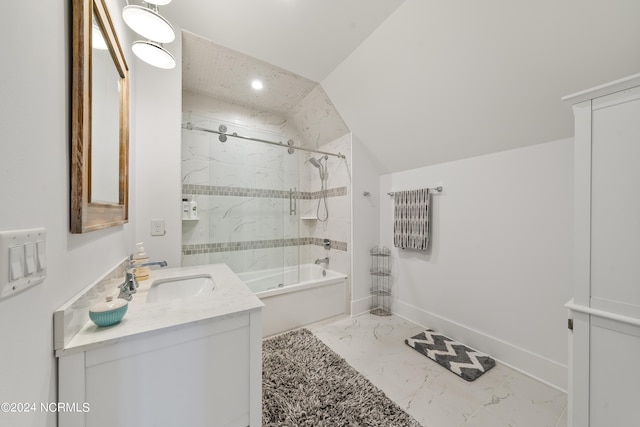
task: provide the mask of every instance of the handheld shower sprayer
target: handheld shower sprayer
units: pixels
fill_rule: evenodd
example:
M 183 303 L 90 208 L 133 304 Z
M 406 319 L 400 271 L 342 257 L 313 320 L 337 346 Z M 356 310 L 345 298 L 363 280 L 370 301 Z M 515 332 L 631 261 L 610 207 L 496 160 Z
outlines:
M 321 181 L 326 179 L 326 161 L 328 160 L 328 156 L 326 155 L 318 158 L 309 158 L 308 160 L 314 167 L 318 168 Z M 320 162 L 325 159 L 325 165 L 324 165 Z
M 321 182 L 321 198 L 318 200 L 317 217 L 319 221 L 323 222 L 327 220 L 329 215 L 327 206 L 326 197 L 326 190 L 327 168 L 326 164 L 329 156 L 325 155 L 318 158 L 309 158 L 308 162 L 318 169 Z M 321 218 L 320 213 L 321 203 L 324 203 L 324 218 Z M 324 160 L 325 164 L 322 164 L 322 160 Z

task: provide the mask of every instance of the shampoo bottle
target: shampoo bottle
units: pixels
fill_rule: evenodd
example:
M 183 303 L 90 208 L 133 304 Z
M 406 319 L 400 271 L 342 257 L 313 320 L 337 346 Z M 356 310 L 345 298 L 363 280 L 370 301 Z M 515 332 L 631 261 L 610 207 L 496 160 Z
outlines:
M 182 201 L 182 219 L 189 219 L 190 217 L 190 206 L 187 198 L 183 198 Z
M 190 211 L 189 218 L 192 219 L 198 219 L 198 216 L 197 203 L 195 200 L 195 196 L 192 195 L 191 201 L 189 203 L 189 213 Z
M 148 255 L 147 255 L 143 246 L 143 242 L 136 243 L 136 251 L 133 258 L 133 262 L 135 278 L 139 281 L 143 280 L 148 279 L 150 272 L 150 267 L 147 266 L 143 267 L 136 267 L 136 265 L 147 263 L 149 259 Z

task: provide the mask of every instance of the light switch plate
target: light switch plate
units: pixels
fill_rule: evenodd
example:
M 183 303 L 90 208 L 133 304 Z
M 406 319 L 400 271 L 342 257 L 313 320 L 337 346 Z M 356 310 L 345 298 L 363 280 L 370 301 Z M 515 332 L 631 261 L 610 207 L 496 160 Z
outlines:
M 0 299 L 6 298 L 42 282 L 46 277 L 46 266 L 41 266 L 40 257 L 46 260 L 44 252 L 46 237 L 46 230 L 41 228 L 21 230 L 0 231 Z

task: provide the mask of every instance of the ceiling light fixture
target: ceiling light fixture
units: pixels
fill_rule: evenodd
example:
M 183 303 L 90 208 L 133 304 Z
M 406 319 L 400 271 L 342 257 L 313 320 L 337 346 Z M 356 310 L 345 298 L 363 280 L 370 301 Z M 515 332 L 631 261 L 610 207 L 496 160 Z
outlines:
M 263 89 L 263 83 L 259 80 L 253 80 L 251 84 L 252 88 L 256 90 L 260 90 Z
M 164 48 L 161 44 L 150 41 L 140 41 L 142 40 L 133 42 L 132 49 L 133 53 L 141 60 L 153 66 L 164 69 L 173 69 L 176 65 L 176 61 L 172 54 Z
M 172 0 L 154 0 L 142 1 L 141 5 L 131 4 L 127 0 L 127 4 L 123 9 L 122 13 L 123 19 L 128 26 L 138 34 L 147 39 L 146 41 L 142 40 L 135 41 L 132 46 L 132 51 L 138 58 L 147 63 L 156 67 L 166 69 L 170 69 L 175 67 L 176 63 L 175 59 L 171 53 L 163 47 L 163 43 L 169 43 L 175 40 L 175 32 L 170 22 L 158 13 L 158 5 L 167 5 Z
M 157 10 L 157 5 L 153 9 L 149 7 L 136 5 L 128 5 L 124 7 L 122 14 L 125 23 L 134 31 L 147 39 L 161 43 L 171 43 L 175 38 L 175 32 L 170 22 L 160 15 Z

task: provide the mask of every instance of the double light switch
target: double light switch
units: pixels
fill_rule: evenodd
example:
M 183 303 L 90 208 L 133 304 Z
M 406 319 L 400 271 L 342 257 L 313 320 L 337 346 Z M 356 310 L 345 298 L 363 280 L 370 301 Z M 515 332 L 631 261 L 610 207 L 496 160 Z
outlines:
M 0 232 L 0 299 L 5 298 L 43 281 L 46 276 L 46 230 L 42 228 L 36 229 L 6 231 Z

